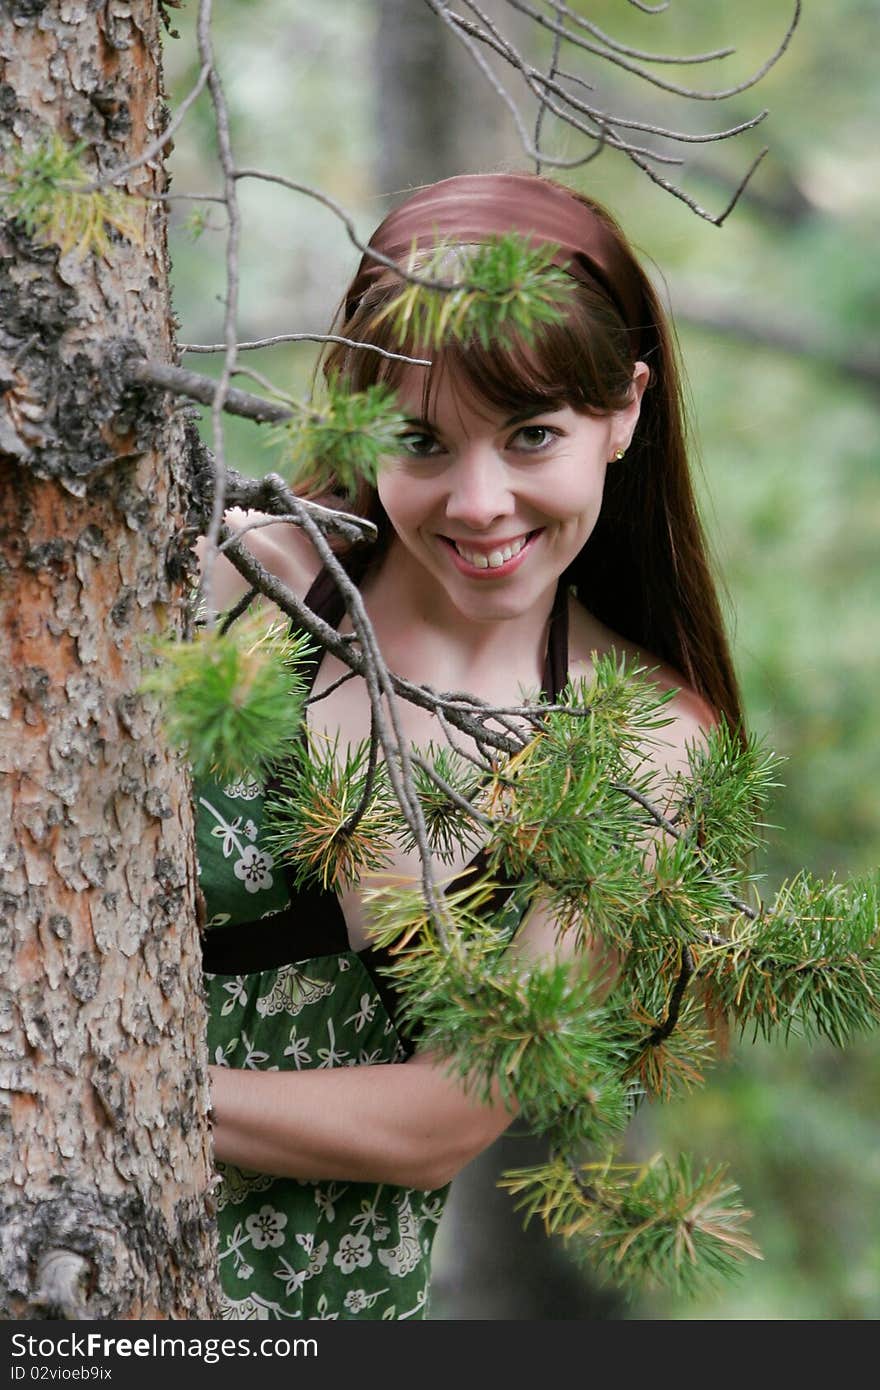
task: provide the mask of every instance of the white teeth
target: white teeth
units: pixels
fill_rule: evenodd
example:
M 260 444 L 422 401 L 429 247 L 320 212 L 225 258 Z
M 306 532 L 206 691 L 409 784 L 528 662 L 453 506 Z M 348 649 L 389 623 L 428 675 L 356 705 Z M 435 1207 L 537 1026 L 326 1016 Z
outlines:
M 470 552 L 456 542 L 453 542 L 459 555 L 476 568 L 482 569 L 499 567 L 519 553 L 527 543 L 528 537 L 523 536 L 502 549 L 492 551 L 487 555 L 481 552 Z

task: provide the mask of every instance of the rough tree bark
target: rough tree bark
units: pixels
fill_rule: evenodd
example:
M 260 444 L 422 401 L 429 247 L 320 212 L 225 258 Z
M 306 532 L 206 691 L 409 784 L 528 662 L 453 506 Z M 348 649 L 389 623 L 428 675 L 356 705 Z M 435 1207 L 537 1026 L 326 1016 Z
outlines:
M 186 623 L 186 421 L 165 396 L 128 389 L 122 366 L 133 347 L 160 361 L 173 357 L 163 205 L 155 201 L 139 205 L 143 245 L 113 234 L 107 256 L 66 254 L 32 243 L 15 223 L 0 227 L 0 747 L 0 850 L 3 878 L 0 899 L 0 1173 L 0 1312 L 9 1317 L 182 1318 L 212 1316 L 215 1284 L 204 1045 L 189 797 L 183 766 L 163 748 L 156 712 L 136 692 L 149 656 L 139 640 Z M 95 173 L 137 157 L 164 122 L 156 3 L 7 0 L 0 32 L 0 119 L 6 151 L 57 130 L 68 143 L 85 138 Z M 160 162 L 130 173 L 128 191 L 147 195 L 165 188 Z

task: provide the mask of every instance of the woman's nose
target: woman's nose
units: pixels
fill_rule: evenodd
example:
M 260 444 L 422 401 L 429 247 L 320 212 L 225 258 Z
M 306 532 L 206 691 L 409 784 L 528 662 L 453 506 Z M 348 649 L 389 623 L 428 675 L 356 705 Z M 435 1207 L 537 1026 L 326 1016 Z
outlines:
M 509 515 L 515 510 L 515 501 L 510 488 L 510 482 L 504 462 L 491 450 L 472 450 L 459 459 L 453 471 L 445 511 L 449 518 L 460 522 L 474 530 L 487 529 L 496 518 Z

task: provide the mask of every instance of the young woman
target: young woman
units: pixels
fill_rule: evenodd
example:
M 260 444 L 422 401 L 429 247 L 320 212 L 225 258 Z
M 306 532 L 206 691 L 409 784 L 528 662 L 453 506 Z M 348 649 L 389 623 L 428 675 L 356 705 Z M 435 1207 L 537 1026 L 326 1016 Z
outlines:
M 563 321 L 540 330 L 531 343 L 449 345 L 427 370 L 347 347 L 333 350 L 326 367 L 354 389 L 389 380 L 410 422 L 376 484 L 338 502 L 378 523 L 379 542 L 346 555 L 388 666 L 405 678 L 441 689 L 465 689 L 497 706 L 519 701 L 523 689 L 555 697 L 569 676 L 589 678 L 595 653 L 627 653 L 653 669 L 660 685 L 677 688 L 664 743 L 645 752 L 672 773 L 685 762 L 686 748 L 717 715 L 741 723 L 737 691 L 688 474 L 677 372 L 668 329 L 653 290 L 614 220 L 594 203 L 549 180 L 528 174 L 463 175 L 420 190 L 390 215 L 372 236 L 372 248 L 399 262 L 442 237 L 469 246 L 510 230 L 558 248 L 553 259 L 572 279 Z M 224 1179 L 219 1190 L 222 1278 L 230 1318 L 417 1318 L 426 1316 L 431 1242 L 452 1177 L 512 1122 L 508 1107 L 476 1101 L 430 1052 L 398 1034 L 363 894 L 386 876 L 371 874 L 343 894 L 295 889 L 291 867 L 274 864 L 261 841 L 262 788 L 247 780 L 199 793 L 201 880 L 210 911 L 206 943 L 215 1146 Z M 331 623 L 345 629 L 344 605 L 300 530 L 279 522 L 247 533 L 244 541 L 267 567 Z M 313 693 L 330 692 L 308 709 L 308 726 L 346 748 L 369 734 L 369 701 L 361 679 L 332 687 L 345 668 L 327 654 L 313 672 Z M 401 288 L 394 272 L 366 255 L 346 295 L 343 334 L 398 350 L 384 309 Z M 535 903 L 511 946 L 527 960 L 557 951 L 553 924 Z M 443 742 L 433 715 L 404 703 L 400 715 L 413 745 Z M 247 585 L 230 565 L 216 574 L 218 608 L 235 602 Z M 399 848 L 387 876 L 419 880 L 417 857 Z M 457 865 L 434 865 L 440 882 L 468 869 L 463 853 Z M 242 528 L 255 517 L 238 513 L 229 520 Z

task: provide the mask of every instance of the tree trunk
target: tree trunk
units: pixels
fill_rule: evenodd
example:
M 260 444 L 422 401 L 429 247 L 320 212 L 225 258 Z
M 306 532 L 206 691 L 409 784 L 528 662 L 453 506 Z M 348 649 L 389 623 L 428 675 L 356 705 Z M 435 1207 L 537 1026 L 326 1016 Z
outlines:
M 142 639 L 186 626 L 186 418 L 160 395 L 128 389 L 123 365 L 131 350 L 173 360 L 164 210 L 157 201 L 133 205 L 144 243 L 111 232 L 107 255 L 66 253 L 31 241 L 16 222 L 0 225 L 0 714 L 0 824 L 3 883 L 0 899 L 0 1075 L 4 1101 L 0 1116 L 0 1310 L 5 1317 L 196 1318 L 213 1315 L 216 1249 L 208 1193 L 211 1177 L 199 947 L 192 907 L 195 871 L 188 785 L 181 763 L 164 749 L 155 707 L 136 692 L 151 659 Z M 0 36 L 0 121 L 7 153 L 57 130 L 68 144 L 85 139 L 87 167 L 97 173 L 137 156 L 163 127 L 158 20 L 155 3 L 8 0 Z M 165 190 L 160 161 L 129 174 L 127 191 L 145 195 Z
M 461 42 L 422 0 L 379 0 L 375 47 L 377 129 L 376 184 L 379 192 L 397 203 L 407 189 L 457 174 L 529 166 L 509 109 L 482 74 Z M 481 8 L 528 59 L 534 61 L 537 29 L 533 22 L 500 0 L 486 0 Z M 532 133 L 538 105 L 508 64 L 484 45 L 478 45 L 485 61 L 514 98 Z

